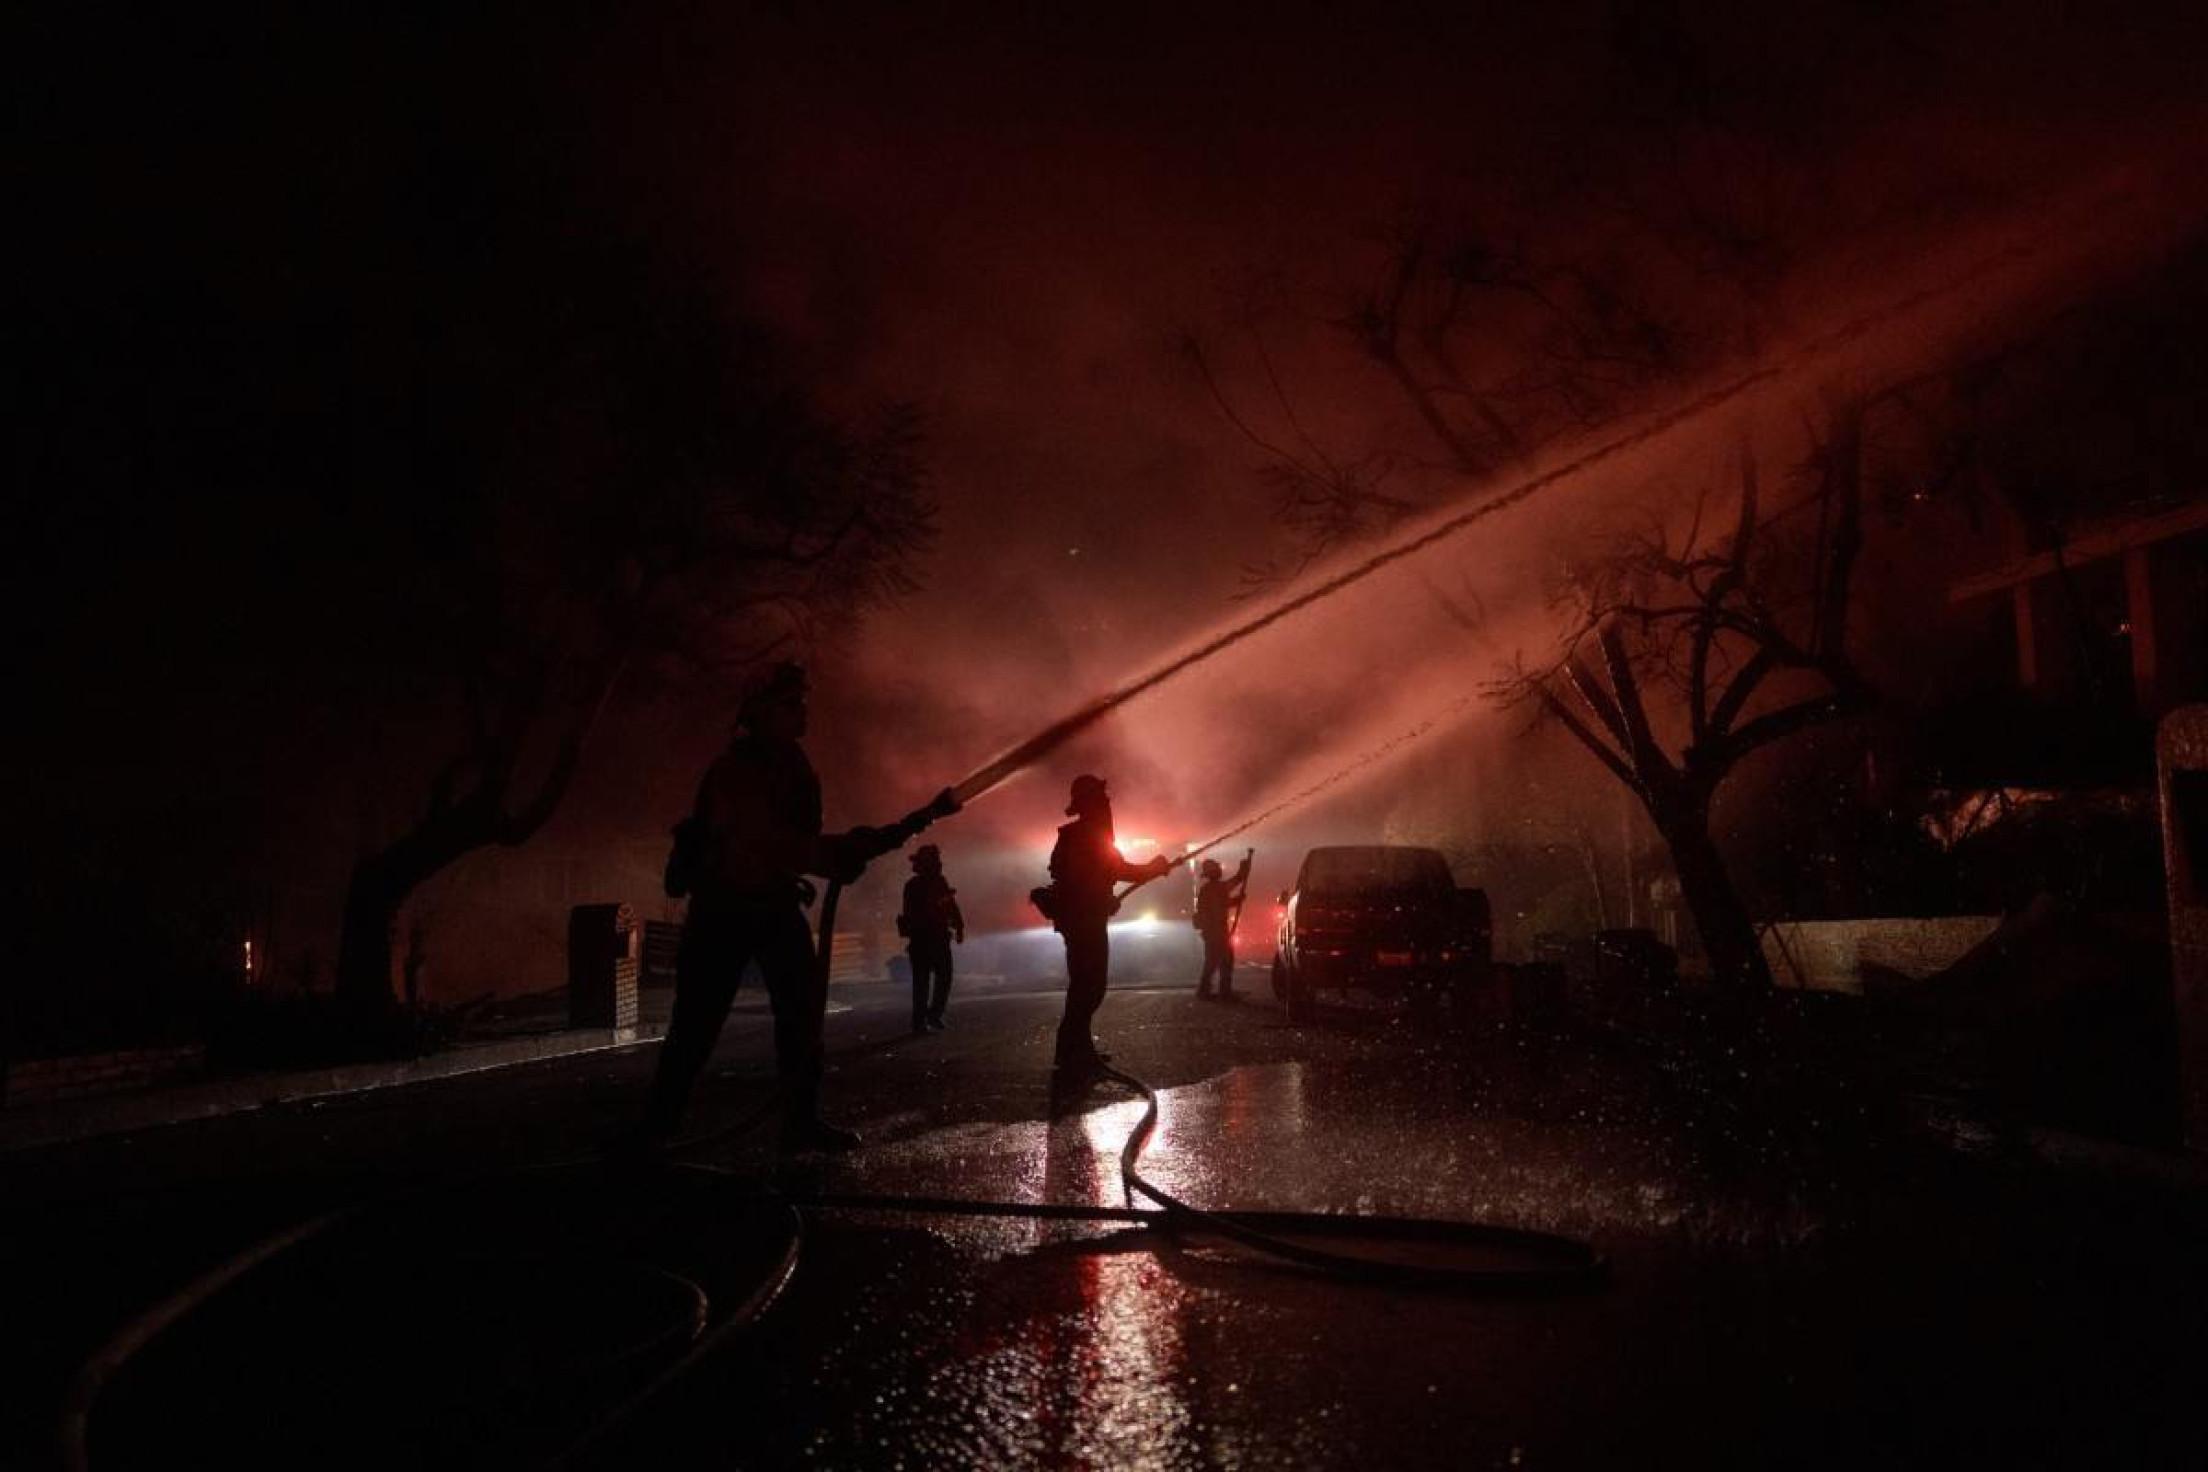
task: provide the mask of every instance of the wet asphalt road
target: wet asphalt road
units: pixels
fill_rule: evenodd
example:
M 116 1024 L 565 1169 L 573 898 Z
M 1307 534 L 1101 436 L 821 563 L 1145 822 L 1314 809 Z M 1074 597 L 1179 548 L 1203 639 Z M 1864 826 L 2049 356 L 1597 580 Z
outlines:
M 2047 1171 L 1988 1143 L 1967 1151 L 1923 1125 L 1924 1110 L 1845 1059 L 1799 1068 L 1709 1040 L 1665 1047 L 1589 1034 L 1542 1038 L 1351 1008 L 1293 1030 L 1266 1004 L 1203 1005 L 1181 988 L 1116 991 L 1098 1028 L 1123 1065 L 1166 1091 L 1149 1173 L 1195 1203 L 1487 1219 L 1593 1238 L 1615 1265 L 1606 1290 L 1558 1301 L 1493 1300 L 1357 1286 L 1204 1242 L 1111 1225 L 822 1212 L 807 1216 L 795 1277 L 767 1314 L 594 1444 L 585 1462 L 603 1466 L 1108 1467 L 2208 1466 L 2208 1285 L 2199 1202 Z M 457 1332 L 403 1255 L 451 1237 L 477 1265 L 536 1259 L 548 1223 L 620 1222 L 624 1262 L 686 1233 L 681 1270 L 725 1306 L 774 1254 L 741 1204 L 755 1186 L 1122 1205 L 1116 1154 L 1141 1105 L 1111 1085 L 1054 1105 L 1044 1064 L 1059 997 L 1039 978 L 962 987 L 946 1034 L 909 1037 L 904 999 L 886 985 L 838 988 L 828 1100 L 869 1139 L 851 1158 L 778 1163 L 770 1152 L 767 1019 L 750 993 L 702 1090 L 680 1158 L 723 1171 L 693 1193 L 603 1172 L 590 1157 L 635 1101 L 652 1061 L 645 1047 L 0 1158 L 7 1198 L 8 1463 L 42 1460 L 70 1371 L 134 1312 L 257 1239 L 337 1205 L 359 1208 L 345 1280 L 415 1284 L 403 1332 L 348 1361 L 330 1404 L 388 1396 L 391 1365 L 448 1379 L 459 1372 L 418 1346 L 449 1346 Z M 233 1309 L 173 1336 L 170 1359 L 212 1377 L 185 1394 L 121 1381 L 94 1419 L 94 1466 L 216 1455 L 237 1419 L 264 1416 L 340 1330 L 306 1320 L 242 1320 Z M 534 1314 L 585 1340 L 627 1289 L 581 1272 L 572 1242 L 527 1279 Z M 491 1440 L 479 1461 L 518 1456 L 517 1443 Z

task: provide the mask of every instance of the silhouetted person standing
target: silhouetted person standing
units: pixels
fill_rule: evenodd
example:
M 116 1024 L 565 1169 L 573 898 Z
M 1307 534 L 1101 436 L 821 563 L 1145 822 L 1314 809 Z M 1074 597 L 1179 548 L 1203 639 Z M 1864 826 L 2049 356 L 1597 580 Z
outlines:
M 953 974 L 953 942 L 963 943 L 965 926 L 953 889 L 945 879 L 939 847 L 930 843 L 915 850 L 910 861 L 916 873 L 905 883 L 898 929 L 906 938 L 912 973 L 914 1032 L 941 1031 Z
M 1048 865 L 1053 883 L 1052 918 L 1065 943 L 1068 978 L 1066 1005 L 1056 1040 L 1055 1061 L 1060 1069 L 1094 1069 L 1109 1058 L 1097 1050 L 1089 1028 L 1107 990 L 1110 959 L 1108 922 L 1118 908 L 1115 884 L 1157 877 L 1171 869 L 1171 861 L 1161 854 L 1146 864 L 1134 864 L 1122 857 L 1115 845 L 1109 794 L 1104 779 L 1084 774 L 1073 781 L 1067 813 L 1076 820 L 1061 827 Z
M 1218 980 L 1218 994 L 1223 1001 L 1234 998 L 1233 975 L 1234 964 L 1233 935 L 1235 914 L 1244 899 L 1254 854 L 1248 852 L 1231 880 L 1224 877 L 1222 868 L 1214 859 L 1204 859 L 1199 869 L 1201 880 L 1193 920 L 1204 946 L 1204 960 L 1197 993 L 1199 998 L 1210 998 L 1215 974 Z
M 668 892 L 691 894 L 679 949 L 674 1012 L 637 1136 L 648 1145 L 673 1135 L 697 1078 L 712 1053 L 747 963 L 758 963 L 772 1004 L 777 1071 L 783 1096 L 782 1145 L 787 1150 L 852 1148 L 859 1136 L 822 1120 L 818 1111 L 822 1068 L 825 989 L 804 907 L 812 898 L 807 873 L 850 883 L 881 850 L 881 832 L 863 827 L 841 835 L 823 835 L 821 783 L 801 744 L 807 728 L 807 682 L 800 666 L 782 663 L 749 692 L 731 742 L 703 778 L 692 815 L 678 831 L 676 859 L 670 865 Z

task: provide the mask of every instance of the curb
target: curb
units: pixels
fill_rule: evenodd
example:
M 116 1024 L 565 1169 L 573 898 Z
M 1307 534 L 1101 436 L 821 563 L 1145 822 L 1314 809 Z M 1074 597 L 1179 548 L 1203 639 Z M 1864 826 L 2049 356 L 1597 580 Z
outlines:
M 467 1045 L 415 1059 L 364 1063 L 282 1073 L 257 1074 L 196 1084 L 60 1100 L 0 1110 L 0 1155 L 169 1125 L 194 1122 L 279 1105 L 433 1081 L 528 1063 L 654 1044 L 665 1035 L 666 1023 L 654 1020 L 629 1029 L 572 1029 Z M 1063 980 L 1018 981 L 994 973 L 966 977 L 968 1001 L 1063 990 Z M 904 983 L 872 981 L 837 983 L 837 990 L 877 988 L 886 994 L 903 995 Z M 763 993 L 738 999 L 731 1015 L 770 1013 Z M 1132 982 L 1120 991 L 1180 990 L 1187 984 Z M 830 1000 L 830 1015 L 848 1010 L 850 1003 Z
M 238 1113 L 275 1105 L 449 1078 L 510 1066 L 656 1043 L 665 1033 L 664 1023 L 621 1029 L 579 1029 L 476 1044 L 409 1060 L 354 1064 L 285 1073 L 260 1074 L 177 1088 L 65 1101 L 0 1113 L 0 1154 Z

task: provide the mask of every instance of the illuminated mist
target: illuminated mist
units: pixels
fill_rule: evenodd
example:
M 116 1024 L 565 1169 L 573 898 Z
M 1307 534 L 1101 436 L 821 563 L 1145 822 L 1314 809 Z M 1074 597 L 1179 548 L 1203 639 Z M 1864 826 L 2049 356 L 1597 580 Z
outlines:
M 1231 605 L 1098 695 L 1038 726 L 960 782 L 960 795 L 976 807 L 941 833 L 948 844 L 967 834 L 1038 857 L 1067 778 L 1093 768 L 1113 778 L 1123 826 L 1203 844 L 1227 835 L 1268 850 L 1257 888 L 1274 887 L 1308 842 L 1480 837 L 1479 827 L 1519 818 L 1509 795 L 1478 793 L 1476 772 L 1526 745 L 1522 718 L 1484 694 L 1515 656 L 1542 662 L 1561 632 L 1546 589 L 1553 572 L 1595 537 L 1685 517 L 1698 491 L 1722 492 L 1724 462 L 1747 440 L 1769 464 L 1799 460 L 1820 386 L 1880 384 L 2029 331 L 2046 316 L 2154 253 L 2185 225 L 2138 176 L 2094 180 L 2015 219 L 1981 222 L 1945 241 L 1920 243 L 1850 303 L 1830 303 L 1817 322 L 1748 363 L 1550 453 L 1538 471 L 1467 487 L 1375 548 L 1350 549 L 1273 597 Z M 898 751 L 899 771 L 947 773 L 972 755 L 974 724 L 946 721 L 926 753 Z M 1590 762 L 1567 788 L 1581 823 L 1615 823 L 1619 797 Z M 1021 629 L 1009 635 L 992 675 L 1042 685 Z M 1409 794 L 1384 778 L 1415 758 L 1430 777 Z M 1406 827 L 1398 810 L 1424 808 Z

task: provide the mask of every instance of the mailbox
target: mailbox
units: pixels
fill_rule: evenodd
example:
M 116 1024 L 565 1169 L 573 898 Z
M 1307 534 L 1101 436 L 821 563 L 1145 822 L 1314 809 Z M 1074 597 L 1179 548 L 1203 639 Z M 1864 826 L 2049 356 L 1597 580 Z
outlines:
M 639 933 L 633 910 L 623 903 L 576 906 L 571 910 L 568 933 L 570 1026 L 580 1028 L 635 1029 L 638 1017 Z

